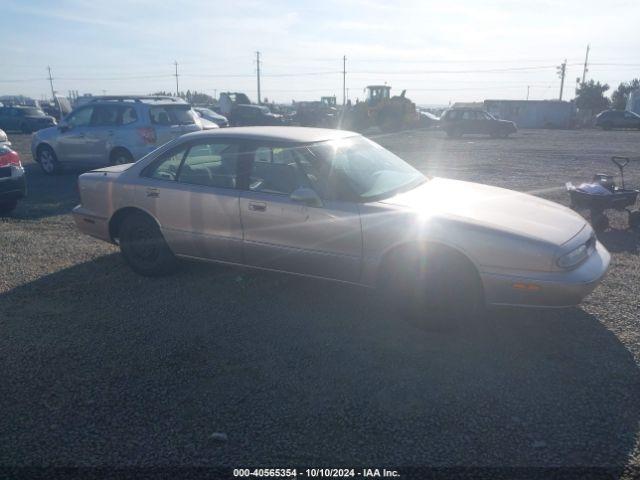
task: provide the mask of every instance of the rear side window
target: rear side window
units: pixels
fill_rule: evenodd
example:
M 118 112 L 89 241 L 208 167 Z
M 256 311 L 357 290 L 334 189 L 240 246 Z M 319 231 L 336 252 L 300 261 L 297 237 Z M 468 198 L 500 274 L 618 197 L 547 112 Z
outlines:
M 187 105 L 172 106 L 174 105 L 167 105 L 163 106 L 152 106 L 149 108 L 149 112 L 151 123 L 155 125 L 184 125 L 193 124 L 196 122 L 196 118 L 190 107 Z
M 135 122 L 139 119 L 138 118 L 136 111 L 134 107 L 128 106 L 130 107 L 124 107 L 122 110 L 122 117 L 121 124 L 123 125 L 127 125 Z
M 116 126 L 118 123 L 118 118 L 119 108 L 114 105 L 100 105 L 102 106 L 97 106 L 93 109 L 93 113 L 90 124 L 93 126 Z

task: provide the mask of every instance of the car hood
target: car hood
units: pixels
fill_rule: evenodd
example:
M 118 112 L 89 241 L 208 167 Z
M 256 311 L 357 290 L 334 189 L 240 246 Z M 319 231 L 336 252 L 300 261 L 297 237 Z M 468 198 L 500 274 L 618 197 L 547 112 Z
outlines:
M 562 205 L 530 195 L 506 189 L 475 183 L 439 178 L 433 178 L 414 189 L 381 201 L 381 203 L 403 207 L 413 210 L 423 216 L 444 217 L 478 225 L 482 227 L 510 233 L 535 240 L 560 245 L 564 244 L 584 228 L 586 222 L 583 217 Z

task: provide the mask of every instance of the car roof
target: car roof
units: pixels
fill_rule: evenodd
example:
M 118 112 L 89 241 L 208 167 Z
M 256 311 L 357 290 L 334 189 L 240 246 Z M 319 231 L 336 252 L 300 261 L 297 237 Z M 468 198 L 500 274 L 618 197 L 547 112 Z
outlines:
M 234 138 L 256 140 L 266 140 L 296 143 L 313 143 L 355 136 L 359 136 L 359 134 L 351 131 L 319 128 L 303 127 L 277 126 L 254 126 L 250 127 L 232 127 L 228 128 L 195 132 L 184 135 L 180 138 L 187 139 L 201 139 L 211 137 L 219 137 Z

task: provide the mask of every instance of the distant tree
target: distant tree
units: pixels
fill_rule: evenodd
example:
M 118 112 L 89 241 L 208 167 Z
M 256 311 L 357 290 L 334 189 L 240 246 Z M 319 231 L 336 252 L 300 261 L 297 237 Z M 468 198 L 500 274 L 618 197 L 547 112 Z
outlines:
M 609 84 L 602 84 L 591 79 L 590 81 L 580 84 L 576 93 L 576 106 L 580 109 L 590 110 L 596 112 L 609 108 L 610 100 L 603 94 L 610 89 Z
M 640 89 L 640 79 L 636 78 L 628 82 L 624 82 L 620 83 L 617 89 L 611 94 L 612 107 L 618 110 L 624 110 L 626 107 L 627 101 L 630 93 L 635 90 Z

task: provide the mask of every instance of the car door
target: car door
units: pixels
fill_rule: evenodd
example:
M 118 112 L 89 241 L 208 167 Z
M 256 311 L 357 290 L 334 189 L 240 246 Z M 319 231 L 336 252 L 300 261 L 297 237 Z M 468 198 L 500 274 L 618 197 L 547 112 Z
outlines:
M 180 255 L 242 264 L 242 232 L 239 208 L 239 191 L 236 187 L 238 152 L 238 144 L 228 140 L 216 139 L 182 143 L 163 154 L 143 171 L 136 192 L 136 203 L 154 216 L 158 221 L 166 240 L 173 252 Z
M 362 237 L 360 219 L 356 203 L 324 199 L 322 204 L 307 204 L 292 199 L 290 195 L 300 187 L 312 188 L 304 154 L 309 154 L 305 147 L 295 147 L 264 142 L 246 146 L 242 159 L 240 209 L 244 235 L 243 249 L 245 263 L 251 266 L 352 282 L 359 282 L 362 259 Z
M 118 123 L 119 113 L 119 106 L 115 105 L 96 105 L 93 110 L 90 123 L 85 132 L 85 145 L 87 153 L 86 159 L 90 162 L 103 165 L 109 162 L 109 154 Z
M 80 163 L 91 162 L 91 150 L 89 144 L 86 140 L 86 135 L 89 128 L 94 108 L 93 106 L 85 106 L 76 110 L 66 117 L 64 122 L 59 128 L 60 132 L 56 140 L 56 146 L 55 150 L 59 160 L 64 161 L 74 161 Z

